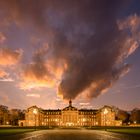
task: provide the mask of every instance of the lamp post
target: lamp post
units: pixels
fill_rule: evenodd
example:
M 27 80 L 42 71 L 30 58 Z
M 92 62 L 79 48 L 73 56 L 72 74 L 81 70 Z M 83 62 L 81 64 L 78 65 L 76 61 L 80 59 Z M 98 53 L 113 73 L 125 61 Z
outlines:
M 108 115 L 108 111 L 105 107 L 104 113 L 103 111 L 104 115 L 105 123 L 105 132 L 106 130 L 106 120 L 107 122 L 106 117 L 107 113 Z
M 135 127 L 137 122 L 135 121 L 134 121 L 134 125 Z
M 38 111 L 35 107 L 33 110 L 33 113 L 35 117 L 35 131 L 36 129 L 36 116 L 38 113 Z

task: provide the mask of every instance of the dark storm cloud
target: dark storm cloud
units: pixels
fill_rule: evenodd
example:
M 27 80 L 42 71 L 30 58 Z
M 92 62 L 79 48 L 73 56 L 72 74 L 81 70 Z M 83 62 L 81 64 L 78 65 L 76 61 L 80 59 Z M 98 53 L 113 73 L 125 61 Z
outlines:
M 32 72 L 37 79 L 42 79 L 46 76 L 45 75 L 51 76 L 50 75 L 46 67 L 43 56 L 44 56 L 44 52 L 41 52 L 39 51 L 35 53 L 33 57 L 33 63 L 32 63 L 26 66 L 28 67 L 25 68 L 25 73 L 28 74 L 28 71 L 30 76 Z
M 62 94 L 64 99 L 75 98 L 80 94 L 84 92 L 89 97 L 96 97 L 112 86 L 116 80 L 118 80 L 124 73 L 128 72 L 129 68 L 129 64 L 124 64 L 124 59 L 128 57 L 138 46 L 137 40 L 132 32 L 135 32 L 131 30 L 130 31 L 129 35 L 127 31 L 131 26 L 135 26 L 131 24 L 126 24 L 130 26 L 120 28 L 121 24 L 123 20 L 119 21 L 119 17 L 120 11 L 123 11 L 129 4 L 128 2 L 120 0 L 58 0 L 12 0 L 14 1 L 3 0 L 1 3 L 3 10 L 7 9 L 6 15 L 17 23 L 20 24 L 27 24 L 29 23 L 34 26 L 34 28 L 41 32 L 40 36 L 46 36 L 48 42 L 49 48 L 47 52 L 46 51 L 46 56 L 49 55 L 49 59 L 53 59 L 56 63 L 62 60 L 64 60 L 67 66 L 63 73 L 61 81 L 59 85 L 58 90 L 59 94 Z M 46 68 L 43 63 L 48 61 L 41 61 L 41 68 L 40 66 L 40 62 L 36 61 L 35 68 L 37 69 L 41 69 L 39 74 L 41 79 L 43 73 L 47 74 Z M 126 22 L 130 22 L 129 20 Z

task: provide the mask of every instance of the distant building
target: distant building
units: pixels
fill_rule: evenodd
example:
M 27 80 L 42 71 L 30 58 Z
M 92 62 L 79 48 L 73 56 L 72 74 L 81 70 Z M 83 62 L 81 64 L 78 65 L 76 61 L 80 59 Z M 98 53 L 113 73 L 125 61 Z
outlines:
M 36 107 L 38 106 L 33 106 L 27 109 L 25 113 L 25 120 L 20 120 L 19 123 L 20 126 L 46 126 L 51 127 L 49 126 L 66 127 L 70 127 L 97 126 L 120 126 L 122 125 L 122 121 L 120 120 L 116 120 L 115 117 L 115 111 L 109 106 L 105 106 L 102 108 L 98 110 L 90 109 L 78 109 L 72 106 L 72 102 L 70 99 L 69 104 L 70 105 L 61 110 L 46 110 Z

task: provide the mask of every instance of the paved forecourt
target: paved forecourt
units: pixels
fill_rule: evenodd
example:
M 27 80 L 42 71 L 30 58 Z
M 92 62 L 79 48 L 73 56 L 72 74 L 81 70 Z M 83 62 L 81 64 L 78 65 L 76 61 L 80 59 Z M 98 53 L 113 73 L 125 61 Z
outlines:
M 131 135 L 115 133 L 105 131 L 97 130 L 78 129 L 77 129 L 55 129 L 51 130 L 42 130 L 38 131 L 30 132 L 27 133 L 14 135 L 1 137 L 0 140 L 140 140 L 140 137 L 137 135 Z

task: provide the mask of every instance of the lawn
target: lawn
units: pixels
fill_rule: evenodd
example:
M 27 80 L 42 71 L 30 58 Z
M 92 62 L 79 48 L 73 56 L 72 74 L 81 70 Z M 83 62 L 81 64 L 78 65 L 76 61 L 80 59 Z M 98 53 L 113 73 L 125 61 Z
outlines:
M 107 129 L 107 131 L 112 132 L 120 133 L 129 134 L 135 134 L 140 135 L 140 127 L 136 128 L 131 128 L 133 127 L 129 128 L 112 128 L 114 129 L 110 128 L 112 129 Z
M 2 128 L 4 129 L 0 129 L 0 136 L 12 135 L 21 133 L 30 132 L 34 131 L 34 129 L 18 129 L 14 128 L 16 129 L 8 128 L 10 129 L 6 129 Z
M 103 127 L 105 126 L 102 126 L 98 127 L 93 127 L 88 129 L 99 130 L 103 130 L 101 131 L 107 130 L 109 132 L 113 132 L 127 134 L 131 134 L 140 135 L 140 127 L 128 127 L 130 126 L 126 127 L 128 126 L 123 126 L 117 127 L 111 126 Z

